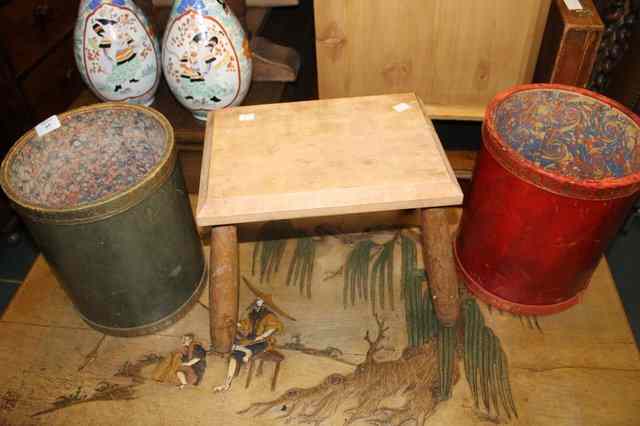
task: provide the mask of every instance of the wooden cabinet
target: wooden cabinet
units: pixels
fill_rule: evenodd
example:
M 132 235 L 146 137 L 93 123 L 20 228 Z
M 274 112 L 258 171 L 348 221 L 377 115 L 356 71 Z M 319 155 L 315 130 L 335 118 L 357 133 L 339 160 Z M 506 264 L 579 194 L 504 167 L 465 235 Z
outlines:
M 0 2 L 0 89 L 3 99 L 0 103 L 0 160 L 17 139 L 27 130 L 42 120 L 53 114 L 64 111 L 81 92 L 83 85 L 76 67 L 73 52 L 73 33 L 79 0 L 11 0 Z M 0 200 L 0 229 L 9 216 L 6 200 Z M 5 196 L 0 190 L 0 198 Z
M 538 60 L 534 76 L 534 82 L 546 82 L 584 86 L 589 82 L 604 27 L 602 21 L 592 0 L 581 0 L 581 9 L 570 10 L 563 0 L 554 0 L 551 5 Z
M 44 118 L 64 110 L 82 90 L 83 85 L 76 67 L 73 55 L 73 33 L 79 0 L 13 0 L 4 3 L 0 8 L 0 45 L 2 61 L 0 76 L 5 101 L 1 111 L 1 119 L 2 139 L 0 143 L 0 156 L 4 153 L 23 132 Z
M 73 58 L 73 48 L 72 43 L 65 41 L 54 48 L 43 60 L 40 66 L 33 69 L 22 81 L 22 91 L 28 100 L 38 121 L 56 113 L 64 111 L 74 98 L 73 94 L 77 95 L 82 87 L 81 79 Z
M 0 36 L 4 42 L 11 63 L 17 75 L 23 75 L 36 65 L 56 46 L 64 39 L 74 27 L 79 0 L 13 0 L 0 7 L 0 18 L 2 22 L 0 29 Z

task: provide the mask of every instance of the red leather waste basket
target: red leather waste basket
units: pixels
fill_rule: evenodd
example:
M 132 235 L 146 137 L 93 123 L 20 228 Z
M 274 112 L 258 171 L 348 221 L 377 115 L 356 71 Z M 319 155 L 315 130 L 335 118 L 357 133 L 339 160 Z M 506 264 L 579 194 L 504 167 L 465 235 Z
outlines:
M 551 314 L 566 309 L 579 301 L 604 250 L 623 223 L 640 190 L 640 119 L 620 104 L 590 91 L 562 85 L 534 84 L 519 86 L 497 95 L 488 106 L 482 131 L 483 143 L 476 162 L 470 194 L 466 198 L 459 232 L 454 245 L 457 263 L 470 291 L 482 300 L 501 309 L 515 313 L 531 315 Z

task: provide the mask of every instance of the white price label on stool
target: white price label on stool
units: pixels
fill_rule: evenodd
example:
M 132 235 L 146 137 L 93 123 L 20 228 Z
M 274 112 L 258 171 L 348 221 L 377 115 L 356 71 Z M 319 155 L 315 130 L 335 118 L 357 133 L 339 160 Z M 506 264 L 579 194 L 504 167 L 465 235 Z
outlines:
M 61 125 L 57 115 L 53 115 L 37 125 L 35 129 L 38 136 L 41 137 L 61 127 Z
M 579 0 L 564 0 L 565 5 L 566 5 L 569 10 L 582 10 L 583 8 Z
M 244 114 L 240 114 L 239 119 L 239 121 L 254 121 L 256 117 L 257 116 L 253 113 L 248 113 Z
M 409 104 L 405 103 L 401 103 L 394 106 L 393 109 L 398 112 L 403 112 L 409 109 L 411 109 L 411 107 Z

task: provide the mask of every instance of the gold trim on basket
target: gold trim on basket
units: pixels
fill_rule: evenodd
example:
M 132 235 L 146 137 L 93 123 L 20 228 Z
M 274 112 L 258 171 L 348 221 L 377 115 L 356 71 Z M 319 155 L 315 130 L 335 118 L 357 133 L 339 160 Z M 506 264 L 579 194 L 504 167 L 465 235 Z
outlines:
M 43 207 L 21 200 L 19 195 L 13 191 L 9 182 L 9 167 L 17 154 L 35 135 L 35 129 L 29 130 L 15 143 L 6 156 L 0 169 L 0 184 L 16 209 L 32 220 L 37 222 L 69 225 L 99 221 L 126 211 L 144 199 L 167 181 L 174 169 L 177 156 L 176 152 L 173 128 L 167 119 L 159 112 L 154 109 L 145 106 L 113 102 L 106 102 L 78 108 L 59 115 L 61 122 L 69 117 L 92 111 L 121 109 L 139 111 L 156 119 L 165 131 L 166 135 L 165 151 L 155 167 L 142 179 L 131 187 L 100 200 L 77 207 L 57 209 Z

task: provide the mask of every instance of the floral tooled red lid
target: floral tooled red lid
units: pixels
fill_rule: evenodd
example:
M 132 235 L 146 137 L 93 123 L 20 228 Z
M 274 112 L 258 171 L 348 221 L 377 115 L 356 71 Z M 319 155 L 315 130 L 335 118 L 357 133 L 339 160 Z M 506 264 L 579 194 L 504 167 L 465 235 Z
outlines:
M 619 103 L 588 90 L 557 84 L 532 84 L 518 86 L 498 94 L 488 106 L 483 127 L 483 137 L 485 146 L 506 169 L 522 179 L 552 192 L 571 197 L 591 199 L 608 199 L 628 196 L 640 190 L 640 118 Z

